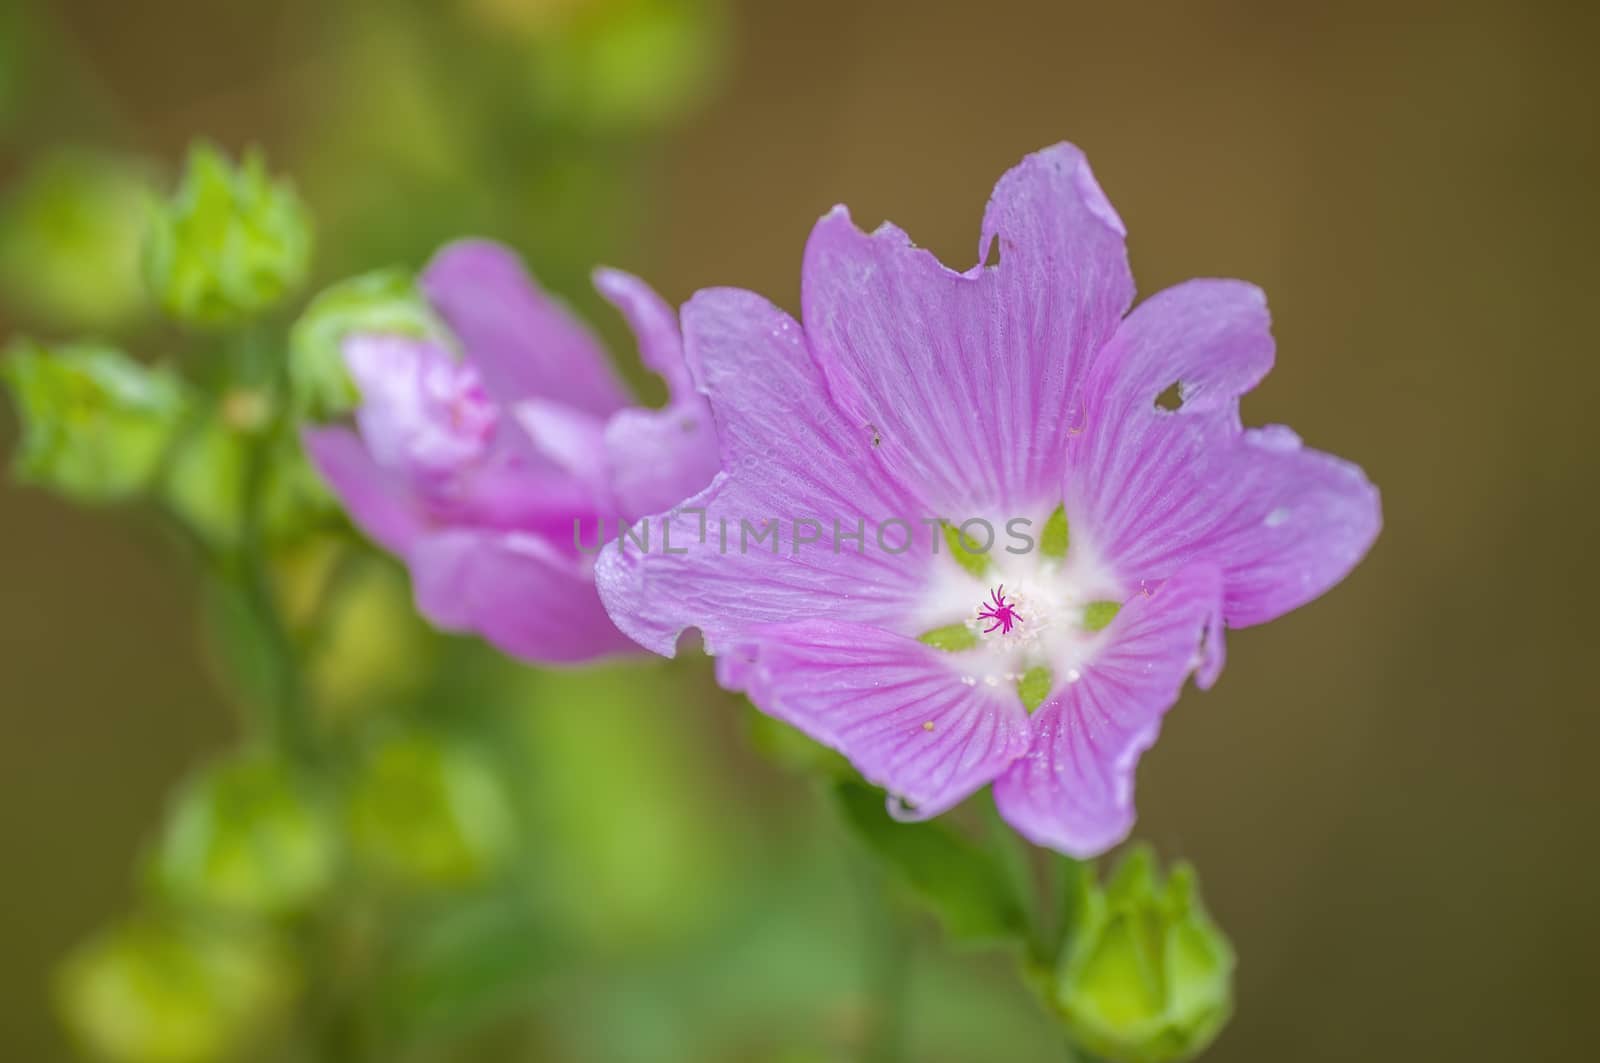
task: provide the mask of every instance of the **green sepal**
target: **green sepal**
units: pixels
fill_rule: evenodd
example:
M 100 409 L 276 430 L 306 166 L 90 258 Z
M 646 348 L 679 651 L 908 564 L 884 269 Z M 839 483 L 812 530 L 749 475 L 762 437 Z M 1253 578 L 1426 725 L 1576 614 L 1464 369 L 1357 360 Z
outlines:
M 1050 668 L 1043 666 L 1037 666 L 1028 670 L 1017 683 L 1018 693 L 1025 706 L 1030 713 L 1038 709 L 1049 696 L 1053 685 L 1053 674 Z
M 965 623 L 957 623 L 929 630 L 918 636 L 919 641 L 936 649 L 947 652 L 958 652 L 970 649 L 977 645 L 978 638 L 975 632 Z
M 1043 556 L 1054 558 L 1063 558 L 1068 551 L 1070 540 L 1069 524 L 1064 505 L 1058 505 L 1048 518 L 1041 532 L 1038 549 Z
M 963 535 L 961 529 L 945 520 L 942 525 L 944 539 L 954 560 L 972 575 L 981 578 L 986 574 L 990 566 L 990 559 L 987 553 L 977 551 L 969 538 Z
M 1119 613 L 1122 606 L 1119 602 L 1107 600 L 1097 600 L 1089 603 L 1084 607 L 1083 616 L 1083 627 L 1092 632 L 1097 632 L 1108 626 Z

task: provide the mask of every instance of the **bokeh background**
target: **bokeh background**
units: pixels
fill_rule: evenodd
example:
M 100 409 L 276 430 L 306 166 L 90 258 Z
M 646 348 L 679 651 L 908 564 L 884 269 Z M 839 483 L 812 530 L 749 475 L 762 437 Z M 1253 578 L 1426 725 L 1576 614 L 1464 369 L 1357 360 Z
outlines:
M 1140 770 L 1141 837 L 1200 866 L 1209 904 L 1240 952 L 1237 1016 L 1208 1058 L 1233 1061 L 1572 1060 L 1587 1055 L 1600 924 L 1594 679 L 1593 548 L 1600 540 L 1595 423 L 1600 157 L 1598 14 L 1570 2 L 1139 3 L 967 2 L 678 5 L 539 0 L 7 3 L 0 21 L 0 190 L 13 205 L 45 173 L 171 175 L 192 136 L 265 147 L 275 169 L 293 176 L 319 220 L 318 279 L 393 263 L 417 266 L 440 240 L 469 231 L 505 237 L 628 353 L 616 321 L 583 287 L 586 266 L 600 260 L 644 274 L 675 302 L 708 284 L 749 286 L 796 310 L 800 248 L 815 217 L 842 201 L 865 227 L 889 217 L 954 266 L 969 265 L 990 184 L 1026 152 L 1063 138 L 1082 145 L 1126 222 L 1142 293 L 1197 275 L 1243 276 L 1270 293 L 1280 364 L 1245 404 L 1246 421 L 1291 423 L 1310 443 L 1359 461 L 1384 492 L 1386 529 L 1368 561 L 1329 596 L 1280 622 L 1231 636 L 1227 679 L 1209 694 L 1187 693 Z M 496 665 L 468 644 L 428 643 L 485 680 L 439 694 L 465 716 L 500 698 L 514 731 L 495 745 L 526 793 L 530 879 L 563 942 L 519 997 L 442 1052 L 454 1058 L 599 1060 L 840 1059 L 881 975 L 868 948 L 880 920 L 833 820 L 803 777 L 774 768 L 750 742 L 744 708 L 709 688 L 699 663 L 562 678 Z M 136 517 L 73 508 L 35 490 L 0 488 L 0 1058 L 73 1059 L 52 1008 L 51 971 L 75 942 L 129 904 L 175 781 L 233 740 L 238 724 L 198 632 L 192 579 Z M 908 1058 L 919 1060 L 1055 1059 L 1055 1035 L 1002 961 L 948 953 L 931 927 L 909 944 Z M 155 355 L 167 337 L 117 291 L 115 275 L 54 280 L 23 248 L 0 289 L 3 331 L 107 331 Z M 351 659 L 382 681 L 408 654 L 355 636 Z M 403 984 L 383 1004 L 395 1024 L 414 1016 Z

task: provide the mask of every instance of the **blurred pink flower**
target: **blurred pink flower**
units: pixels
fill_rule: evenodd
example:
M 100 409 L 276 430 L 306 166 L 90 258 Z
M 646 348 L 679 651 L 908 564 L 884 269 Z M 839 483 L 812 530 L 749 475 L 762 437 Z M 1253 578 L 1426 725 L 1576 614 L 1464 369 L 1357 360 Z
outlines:
M 361 396 L 354 427 L 319 427 L 305 432 L 306 450 L 359 528 L 410 566 L 418 609 L 441 629 L 476 633 L 512 656 L 535 662 L 576 662 L 635 648 L 608 620 L 593 586 L 593 558 L 576 548 L 577 533 L 663 509 L 705 487 L 718 467 L 714 431 L 705 402 L 689 385 L 675 312 L 640 280 L 614 270 L 596 273 L 597 288 L 622 311 L 638 338 L 641 358 L 669 384 L 669 403 L 661 410 L 633 407 L 596 340 L 567 310 L 540 289 L 508 248 L 484 241 L 463 241 L 444 248 L 425 269 L 420 287 L 461 345 L 461 357 L 428 340 L 388 335 L 355 335 L 345 345 L 345 362 Z

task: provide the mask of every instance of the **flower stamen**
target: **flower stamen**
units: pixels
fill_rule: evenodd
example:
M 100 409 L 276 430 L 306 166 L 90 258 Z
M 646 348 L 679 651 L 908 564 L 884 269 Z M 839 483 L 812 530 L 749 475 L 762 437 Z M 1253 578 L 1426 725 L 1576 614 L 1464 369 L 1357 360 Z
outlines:
M 1016 611 L 1014 605 L 1004 596 L 1004 587 L 1001 585 L 990 592 L 990 600 L 981 606 L 977 615 L 980 621 L 985 620 L 992 621 L 983 633 L 991 634 L 998 630 L 1003 635 L 1010 634 L 1014 626 L 1020 625 L 1023 621 Z

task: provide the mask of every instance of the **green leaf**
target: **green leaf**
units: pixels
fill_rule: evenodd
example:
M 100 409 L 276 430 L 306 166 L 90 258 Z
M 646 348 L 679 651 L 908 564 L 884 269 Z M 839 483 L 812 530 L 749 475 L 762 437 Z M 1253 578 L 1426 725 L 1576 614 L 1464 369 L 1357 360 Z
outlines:
M 1050 669 L 1044 666 L 1037 666 L 1028 670 L 1018 682 L 1018 693 L 1029 712 L 1036 710 L 1050 694 L 1053 683 L 1053 675 Z
M 1039 550 L 1046 557 L 1061 558 L 1066 555 L 1070 540 L 1069 522 L 1063 505 L 1058 505 L 1048 519 L 1040 535 Z
M 834 791 L 845 821 L 868 849 L 888 866 L 892 874 L 933 908 L 950 936 L 956 940 L 994 942 L 1021 938 L 1026 932 L 1024 909 L 1010 878 L 995 856 L 938 822 L 901 823 L 888 816 L 882 792 L 859 781 L 841 781 Z
M 947 652 L 957 652 L 973 648 L 977 643 L 977 636 L 965 623 L 958 623 L 930 630 L 918 636 L 918 640 L 934 648 Z
M 971 574 L 981 578 L 988 571 L 990 559 L 987 553 L 978 551 L 978 545 L 969 536 L 964 536 L 959 528 L 946 521 L 942 523 L 944 538 L 955 561 Z
M 1115 601 L 1101 600 L 1090 602 L 1085 606 L 1083 616 L 1083 626 L 1090 631 L 1100 631 L 1109 625 L 1119 613 L 1121 608 L 1121 603 Z

